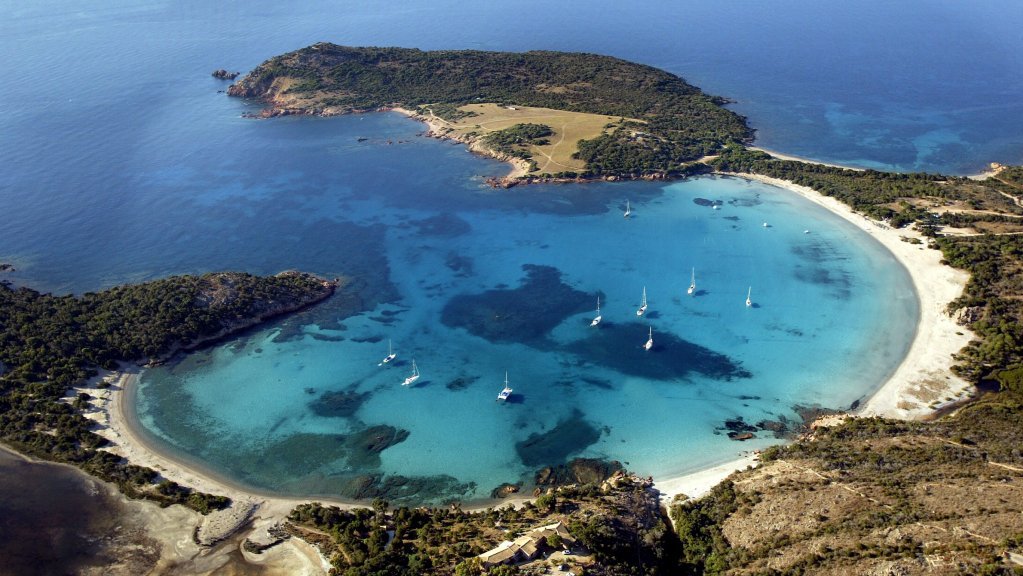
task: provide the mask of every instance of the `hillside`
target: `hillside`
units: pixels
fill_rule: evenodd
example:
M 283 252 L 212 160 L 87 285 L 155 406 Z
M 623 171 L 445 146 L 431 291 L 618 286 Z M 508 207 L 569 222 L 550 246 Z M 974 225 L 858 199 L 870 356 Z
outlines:
M 203 512 L 227 504 L 225 498 L 198 493 L 172 483 L 156 484 L 158 472 L 123 461 L 120 457 L 100 449 L 108 442 L 92 430 L 94 423 L 80 412 L 90 398 L 82 393 L 72 402 L 64 401 L 68 389 L 97 374 L 97 368 L 116 369 L 119 363 L 153 360 L 248 327 L 266 319 L 302 308 L 332 295 L 335 285 L 307 274 L 288 272 L 268 277 L 259 277 L 241 273 L 213 273 L 200 276 L 180 276 L 78 296 L 58 297 L 24 288 L 15 289 L 0 281 L 0 441 L 23 453 L 43 459 L 73 464 L 102 479 L 116 483 L 126 495 L 150 498 L 166 504 L 183 503 Z
M 396 107 L 432 114 L 450 122 L 465 118 L 470 112 L 459 107 L 487 102 L 504 106 L 523 106 L 615 117 L 624 120 L 603 133 L 577 142 L 575 156 L 585 167 L 573 176 L 589 177 L 685 174 L 686 164 L 718 150 L 726 143 L 750 140 L 752 133 L 742 117 L 722 107 L 726 100 L 705 94 L 676 75 L 650 67 L 602 55 L 538 51 L 519 53 L 472 51 L 426 51 L 402 48 L 359 48 L 320 43 L 266 60 L 227 91 L 232 96 L 259 99 L 270 106 L 262 115 L 309 114 L 331 115 Z
M 835 427 L 817 430 L 811 437 L 788 446 L 771 449 L 764 454 L 762 467 L 734 475 L 701 501 L 673 505 L 671 512 L 683 544 L 687 573 L 706 574 L 1004 574 L 1023 573 L 1023 403 L 1019 394 L 1008 392 L 990 396 L 945 419 L 928 423 L 855 418 Z

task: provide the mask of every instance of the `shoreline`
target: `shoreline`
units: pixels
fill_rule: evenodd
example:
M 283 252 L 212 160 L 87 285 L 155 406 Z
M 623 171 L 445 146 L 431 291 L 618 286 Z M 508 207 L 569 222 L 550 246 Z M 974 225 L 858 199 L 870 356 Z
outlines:
M 950 372 L 950 357 L 973 338 L 968 330 L 958 325 L 945 311 L 946 304 L 962 293 L 969 274 L 940 263 L 941 252 L 926 247 L 926 241 L 916 231 L 889 228 L 854 212 L 848 206 L 808 188 L 782 180 L 754 174 L 722 173 L 721 175 L 762 182 L 802 196 L 853 224 L 882 244 L 909 273 L 920 305 L 920 316 L 910 348 L 898 367 L 860 406 L 855 415 L 884 417 L 907 420 L 927 418 L 943 407 L 970 395 L 972 386 Z M 195 465 L 175 458 L 142 436 L 133 426 L 130 415 L 125 412 L 138 377 L 138 371 L 127 370 L 107 375 L 116 378 L 120 390 L 111 390 L 106 423 L 108 428 L 99 432 L 119 447 L 111 451 L 126 456 L 133 463 L 151 467 L 170 479 L 200 491 L 226 495 L 236 502 L 252 504 L 254 514 L 284 517 L 296 504 L 315 501 L 344 508 L 364 508 L 365 504 L 318 498 L 280 497 L 237 485 Z M 751 454 L 691 473 L 655 479 L 655 486 L 667 500 L 681 493 L 692 498 L 701 496 L 734 471 L 757 463 L 756 454 Z M 491 505 L 518 504 L 531 498 L 520 496 L 500 501 Z M 922 244 L 907 243 L 903 238 L 921 239 Z
M 920 317 L 908 352 L 896 369 L 854 413 L 860 416 L 877 416 L 907 420 L 924 418 L 944 405 L 960 399 L 974 387 L 951 372 L 951 356 L 963 348 L 973 337 L 968 328 L 958 325 L 946 309 L 950 302 L 961 295 L 969 278 L 968 273 L 943 264 L 940 251 L 928 247 L 928 240 L 915 230 L 891 228 L 857 213 L 836 199 L 822 195 L 810 188 L 779 179 L 753 174 L 723 173 L 723 175 L 761 182 L 798 194 L 848 221 L 883 245 L 909 273 L 920 307 Z
M 958 325 L 946 311 L 947 304 L 961 295 L 970 275 L 941 263 L 941 252 L 927 247 L 927 240 L 914 230 L 891 228 L 855 212 L 848 206 L 833 198 L 822 195 L 810 188 L 772 177 L 745 173 L 718 173 L 724 176 L 735 177 L 768 184 L 799 195 L 851 223 L 883 245 L 909 273 L 920 307 L 920 315 L 909 350 L 896 369 L 852 414 L 856 416 L 875 416 L 904 420 L 924 420 L 945 407 L 972 395 L 973 386 L 951 372 L 951 355 L 962 349 L 974 337 L 968 328 Z M 686 474 L 659 479 L 655 478 L 654 486 L 661 491 L 663 502 L 669 502 L 679 495 L 697 498 L 706 494 L 717 484 L 736 471 L 758 463 L 754 455 L 727 461 L 714 467 Z M 921 240 L 920 244 L 905 242 L 903 238 Z
M 866 170 L 865 168 L 825 162 L 794 155 L 781 153 L 773 150 L 757 146 L 746 146 L 746 149 L 766 153 L 779 160 L 794 161 L 809 164 L 818 165 L 861 172 Z
M 907 420 L 925 419 L 943 407 L 969 396 L 973 387 L 950 372 L 950 357 L 973 338 L 969 330 L 958 325 L 945 311 L 947 304 L 962 293 L 969 274 L 941 264 L 941 252 L 927 247 L 927 240 L 914 230 L 893 229 L 854 212 L 851 208 L 832 198 L 824 196 L 809 188 L 778 179 L 754 174 L 720 173 L 721 175 L 765 183 L 799 195 L 819 205 L 856 226 L 882 244 L 909 273 L 920 307 L 920 317 L 908 352 L 896 369 L 854 413 L 859 416 L 878 416 Z M 197 490 L 231 497 L 237 510 L 251 509 L 247 516 L 220 530 L 233 534 L 249 517 L 268 523 L 285 518 L 295 505 L 314 501 L 347 509 L 365 507 L 365 504 L 320 498 L 283 497 L 260 492 L 231 482 L 190 462 L 179 460 L 141 435 L 127 410 L 140 372 L 135 368 L 100 376 L 117 382 L 110 389 L 87 390 L 97 397 L 100 431 L 114 445 L 110 451 L 128 458 L 132 463 L 153 468 L 164 477 Z M 686 497 L 701 497 L 733 472 L 758 464 L 757 454 L 749 454 L 694 472 L 654 480 L 665 502 L 683 493 Z M 518 505 L 533 498 L 518 496 L 489 504 L 493 506 Z M 406 110 L 395 110 L 427 123 L 432 128 L 439 125 Z M 921 244 L 909 243 L 902 238 L 919 239 Z M 484 505 L 465 509 L 484 509 Z
M 512 168 L 511 172 L 500 178 L 502 181 L 515 180 L 528 174 L 530 165 L 527 161 L 501 154 L 482 145 L 478 138 L 467 138 L 455 132 L 448 122 L 430 112 L 429 116 L 401 107 L 394 107 L 386 109 L 403 115 L 411 119 L 425 123 L 428 129 L 425 135 L 429 137 L 456 141 L 465 144 L 470 152 L 509 164 Z

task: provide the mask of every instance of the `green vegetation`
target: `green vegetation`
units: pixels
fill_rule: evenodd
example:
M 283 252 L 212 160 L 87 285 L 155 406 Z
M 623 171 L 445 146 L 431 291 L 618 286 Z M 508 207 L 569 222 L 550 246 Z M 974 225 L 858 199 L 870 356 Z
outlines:
M 983 235 L 963 237 L 944 237 L 936 239 L 949 265 L 968 270 L 971 275 L 963 295 L 948 306 L 953 310 L 963 309 L 970 312 L 970 328 L 982 339 L 973 341 L 957 355 L 956 372 L 975 382 L 997 379 L 1009 387 L 1017 385 L 1018 378 L 1012 379 L 1009 374 L 1023 365 L 1023 293 L 1023 235 Z
M 675 575 L 679 550 L 653 492 L 647 482 L 628 476 L 620 476 L 606 485 L 584 484 L 542 495 L 535 506 L 528 503 L 517 509 L 511 506 L 467 513 L 458 508 L 399 508 L 389 511 L 385 502 L 375 502 L 373 507 L 346 511 L 316 503 L 299 505 L 290 515 L 293 532 L 307 538 L 311 531 L 329 534 L 329 542 L 321 545 L 338 574 L 349 576 L 384 574 L 397 576 L 414 575 L 483 574 L 483 568 L 476 557 L 504 541 L 518 536 L 531 529 L 562 521 L 576 542 L 569 545 L 573 553 L 562 560 L 575 566 L 576 574 L 583 567 L 586 575 Z M 542 574 L 549 564 L 541 559 L 536 565 L 489 567 L 486 574 Z M 546 540 L 548 548 L 555 550 L 566 544 L 559 536 Z M 388 531 L 394 532 L 389 543 Z
M 730 146 L 720 157 L 709 162 L 715 169 L 725 172 L 754 173 L 790 181 L 796 184 L 809 187 L 827 196 L 832 196 L 862 213 L 875 219 L 888 221 L 892 227 L 901 227 L 912 222 L 921 221 L 927 223 L 930 213 L 907 203 L 907 199 L 928 198 L 943 202 L 950 200 L 964 200 L 967 196 L 960 190 L 945 185 L 950 179 L 943 176 L 917 173 L 911 174 L 889 173 L 870 170 L 853 170 L 787 160 L 778 160 L 763 152 L 750 150 L 737 146 Z
M 515 53 L 472 51 L 426 51 L 398 48 L 357 48 L 321 43 L 267 60 L 229 90 L 230 95 L 266 99 L 274 108 L 267 113 L 342 113 L 398 106 L 412 109 L 427 105 L 441 117 L 461 105 L 482 102 L 590 113 L 637 120 L 580 145 L 579 157 L 587 162 L 581 177 L 677 174 L 689 162 L 720 149 L 726 143 L 748 141 L 753 135 L 742 117 L 721 107 L 725 100 L 705 94 L 675 75 L 647 66 L 599 55 L 538 51 Z
M 229 504 L 226 498 L 196 492 L 167 481 L 155 485 L 156 471 L 130 464 L 115 455 L 100 449 L 107 441 L 90 430 L 93 422 L 80 413 L 90 399 L 87 394 L 79 394 L 72 403 L 63 400 L 68 390 L 96 374 L 96 368 L 115 369 L 119 363 L 155 358 L 320 300 L 330 294 L 334 287 L 306 274 L 287 273 L 271 277 L 255 277 L 247 274 L 229 273 L 177 277 L 77 296 L 54 296 L 0 283 L 0 364 L 5 370 L 0 377 L 0 440 L 26 454 L 49 460 L 74 464 L 103 479 L 117 483 L 128 496 L 149 498 L 165 504 L 182 503 L 203 513 Z
M 494 131 L 487 134 L 482 138 L 482 142 L 488 147 L 498 152 L 526 160 L 532 159 L 532 154 L 529 149 L 530 146 L 539 145 L 545 145 L 549 143 L 548 137 L 554 133 L 551 127 L 543 124 L 524 123 L 526 124 L 517 124 L 505 129 Z
M 965 408 L 955 415 L 932 423 L 896 421 L 874 418 L 852 419 L 841 425 L 816 432 L 813 438 L 767 451 L 762 469 L 742 473 L 720 485 L 701 501 L 673 505 L 671 511 L 691 574 L 756 573 L 866 573 L 883 564 L 893 573 L 917 573 L 921 560 L 936 567 L 953 560 L 951 573 L 1016 574 L 998 558 L 1012 543 L 1005 537 L 1023 530 L 1023 501 L 1018 484 L 1023 467 L 1023 396 L 1013 392 L 989 396 Z M 769 530 L 756 530 L 767 523 Z

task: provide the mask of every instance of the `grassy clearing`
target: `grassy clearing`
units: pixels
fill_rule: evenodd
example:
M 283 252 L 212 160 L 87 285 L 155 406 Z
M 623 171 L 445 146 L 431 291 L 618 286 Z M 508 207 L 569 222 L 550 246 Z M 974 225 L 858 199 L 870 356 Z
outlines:
M 596 114 L 582 113 L 532 107 L 508 106 L 487 103 L 461 106 L 458 110 L 472 114 L 455 121 L 446 121 L 436 117 L 437 122 L 452 129 L 459 136 L 481 136 L 519 124 L 529 123 L 549 125 L 555 134 L 548 138 L 550 144 L 529 146 L 528 150 L 537 164 L 537 169 L 532 173 L 555 173 L 567 171 L 581 171 L 585 169 L 585 162 L 571 157 L 578 149 L 578 141 L 594 138 L 607 131 L 609 125 L 618 126 L 623 118 Z

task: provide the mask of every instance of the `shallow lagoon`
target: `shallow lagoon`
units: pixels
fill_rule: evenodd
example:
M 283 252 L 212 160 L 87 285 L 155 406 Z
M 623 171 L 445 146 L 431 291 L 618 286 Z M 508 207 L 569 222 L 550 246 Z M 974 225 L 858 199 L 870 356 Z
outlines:
M 917 306 L 908 275 L 883 248 L 856 227 L 792 193 L 742 179 L 707 177 L 669 184 L 642 182 L 489 189 L 475 177 L 415 179 L 407 173 L 394 188 L 369 181 L 327 181 L 297 202 L 285 185 L 254 202 L 258 214 L 279 202 L 289 208 L 262 225 L 282 232 L 291 220 L 312 222 L 327 235 L 314 237 L 311 252 L 333 260 L 327 270 L 354 274 L 353 292 L 294 318 L 144 374 L 138 394 L 139 419 L 164 443 L 228 477 L 262 490 L 304 495 L 384 496 L 409 502 L 482 499 L 503 482 L 529 481 L 537 468 L 579 457 L 617 459 L 640 474 L 662 477 L 705 467 L 778 441 L 765 432 L 744 444 L 727 439 L 724 420 L 741 417 L 747 422 L 796 418 L 794 404 L 844 408 L 871 392 L 902 359 L 916 324 Z M 331 143 L 353 144 L 360 135 L 382 133 L 412 162 L 453 161 L 456 168 L 500 169 L 492 162 L 469 157 L 460 146 L 413 137 L 419 125 L 392 114 L 326 120 L 298 119 L 291 127 L 312 126 L 301 150 L 329 163 Z M 385 155 L 360 155 L 364 174 L 397 169 Z M 411 387 L 400 386 L 415 357 L 423 377 Z M 515 393 L 508 403 L 495 401 L 507 371 Z M 635 313 L 645 285 L 651 308 L 642 318 Z M 604 321 L 597 328 L 589 327 L 599 293 Z M 394 343 L 397 360 L 381 366 L 389 338 Z M 698 289 L 694 296 L 685 295 L 693 267 Z M 655 348 L 641 349 L 652 327 Z M 353 301 L 369 308 L 350 316 Z M 307 238 L 312 233 L 301 225 L 294 233 Z M 754 306 L 743 303 L 751 286 Z M 621 215 L 628 199 L 633 217 Z

